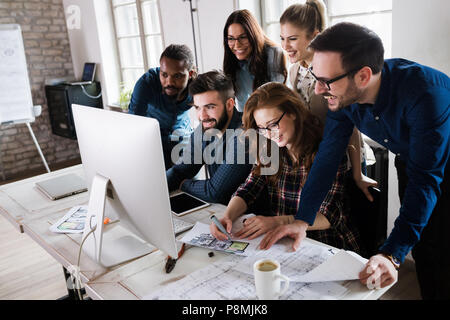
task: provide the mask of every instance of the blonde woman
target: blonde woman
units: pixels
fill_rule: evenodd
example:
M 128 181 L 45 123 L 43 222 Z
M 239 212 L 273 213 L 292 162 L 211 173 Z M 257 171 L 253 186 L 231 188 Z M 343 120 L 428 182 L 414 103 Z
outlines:
M 314 52 L 308 49 L 309 44 L 316 35 L 323 31 L 326 27 L 326 8 L 324 4 L 321 0 L 307 0 L 305 4 L 294 4 L 287 8 L 280 17 L 280 36 L 283 49 L 287 52 L 289 60 L 292 64 L 289 70 L 289 86 L 298 93 L 303 104 L 325 124 L 326 115 L 328 111 L 328 104 L 326 99 L 321 95 L 314 94 L 315 80 L 309 70 Z M 377 182 L 365 176 L 366 171 L 365 166 L 364 144 L 359 131 L 355 128 L 349 142 L 348 153 L 349 162 L 348 167 L 352 169 L 351 173 L 356 184 L 366 195 L 369 200 L 374 200 L 368 190 L 368 186 L 376 186 Z

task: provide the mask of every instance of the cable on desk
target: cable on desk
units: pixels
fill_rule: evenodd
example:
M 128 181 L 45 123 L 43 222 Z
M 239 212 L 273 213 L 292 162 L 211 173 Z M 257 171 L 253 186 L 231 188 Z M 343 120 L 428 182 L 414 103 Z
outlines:
M 81 278 L 79 274 L 80 270 L 80 264 L 82 248 L 87 238 L 95 231 L 97 226 L 92 227 L 92 218 L 96 216 L 92 216 L 89 218 L 91 218 L 89 222 L 90 229 L 91 229 L 82 240 L 79 250 L 78 254 L 78 258 L 76 267 L 77 267 L 76 271 L 75 280 L 75 288 L 78 294 L 80 300 L 84 300 L 82 299 L 81 290 Z M 71 279 L 73 276 L 71 272 L 71 274 Z
M 87 92 L 83 85 L 81 83 L 80 85 L 84 94 L 90 98 L 93 99 L 97 99 L 101 97 L 102 96 L 102 92 L 101 92 L 96 96 L 92 96 L 88 93 Z

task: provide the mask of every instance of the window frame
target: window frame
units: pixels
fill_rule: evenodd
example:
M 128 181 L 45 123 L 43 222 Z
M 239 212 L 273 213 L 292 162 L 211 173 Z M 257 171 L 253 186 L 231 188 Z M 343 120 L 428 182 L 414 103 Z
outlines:
M 116 44 L 118 61 L 120 83 L 124 83 L 124 71 L 135 69 L 144 69 L 144 72 L 150 69 L 149 59 L 146 36 L 160 36 L 162 49 L 165 47 L 165 43 L 161 20 L 161 13 L 159 0 L 130 0 L 116 5 L 112 2 L 115 0 L 110 0 L 111 8 L 112 22 Z M 117 32 L 115 9 L 119 7 L 130 5 L 130 4 L 134 4 L 136 8 L 138 30 L 138 34 L 119 36 Z M 139 38 L 140 47 L 142 58 L 143 66 L 122 66 L 119 41 L 128 38 Z M 159 26 L 159 33 L 145 33 L 144 24 L 144 17 L 142 7 L 146 2 L 152 2 L 156 3 Z
M 329 6 L 329 0 L 322 0 L 327 8 L 327 25 L 331 26 L 334 19 L 345 19 L 351 17 L 360 17 L 365 16 L 369 17 L 375 14 L 392 14 L 392 5 L 390 9 L 372 10 L 363 12 L 343 14 L 338 14 L 334 15 L 330 14 L 330 10 L 328 10 Z M 280 22 L 278 21 L 266 21 L 266 1 L 272 1 L 270 0 L 258 0 L 259 8 L 259 14 L 260 24 L 267 35 L 269 30 L 268 31 L 269 26 Z M 284 5 L 284 1 L 274 0 L 282 6 Z M 278 42 L 279 41 L 278 37 L 271 40 Z M 282 11 L 286 9 L 285 7 Z M 391 33 L 392 35 L 392 28 Z

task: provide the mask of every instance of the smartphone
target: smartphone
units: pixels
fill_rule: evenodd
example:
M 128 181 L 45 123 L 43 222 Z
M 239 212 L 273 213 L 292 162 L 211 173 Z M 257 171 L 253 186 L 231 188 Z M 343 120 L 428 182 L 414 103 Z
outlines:
M 210 204 L 185 192 L 181 192 L 170 197 L 170 201 L 171 209 L 172 213 L 177 216 L 181 216 L 209 206 Z

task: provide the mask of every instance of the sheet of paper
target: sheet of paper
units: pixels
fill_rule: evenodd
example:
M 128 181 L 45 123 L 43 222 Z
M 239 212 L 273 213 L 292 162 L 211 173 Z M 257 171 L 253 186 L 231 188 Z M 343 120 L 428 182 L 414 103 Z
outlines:
M 68 211 L 65 215 L 54 224 L 50 227 L 50 231 L 57 233 L 83 233 L 84 227 L 85 222 L 88 210 L 88 206 L 75 206 Z
M 175 282 L 169 284 L 162 289 L 144 296 L 143 300 L 164 300 L 168 299 L 173 300 L 189 299 L 204 300 L 257 300 L 253 275 L 251 275 L 237 271 L 236 267 L 246 258 L 236 255 L 230 255 L 230 256 L 194 272 Z M 279 299 L 286 300 L 301 300 L 338 299 L 344 296 L 349 290 L 339 282 L 308 283 L 291 282 L 288 291 Z
M 256 254 L 258 245 L 264 236 L 261 236 L 252 240 L 233 238 L 231 240 L 223 241 L 218 240 L 213 236 L 210 233 L 209 225 L 200 222 L 196 222 L 195 226 L 179 241 L 196 246 L 202 247 L 211 250 L 215 250 L 227 252 L 245 256 L 250 256 Z M 233 223 L 233 227 L 231 233 L 235 233 L 241 229 L 243 225 L 242 221 L 254 215 L 252 214 L 242 216 L 236 221 Z
M 291 281 L 298 282 L 320 282 L 349 280 L 358 279 L 358 275 L 368 261 L 353 252 L 342 250 L 328 249 L 325 247 L 304 241 L 296 252 L 286 252 L 286 246 L 280 246 L 274 245 L 268 252 L 260 251 L 250 257 L 246 257 L 235 269 L 239 271 L 251 275 L 253 274 L 253 264 L 258 260 L 264 258 L 271 258 L 277 260 L 280 264 L 282 274 L 286 275 Z
M 259 250 L 253 255 L 245 258 L 241 262 L 235 269 L 239 271 L 251 275 L 253 274 L 253 265 L 258 260 L 268 258 L 276 260 L 280 263 L 281 269 L 281 273 L 287 276 L 292 281 L 296 281 L 295 279 L 302 275 L 306 274 L 327 260 L 335 251 L 331 250 L 326 247 L 318 245 L 306 240 L 301 243 L 300 248 L 296 251 L 292 251 L 291 246 L 292 240 L 288 239 L 282 239 L 267 250 Z
M 26 57 L 23 45 L 22 34 L 20 28 L 14 27 L 10 29 L 0 26 L 0 98 L 0 123 L 18 120 L 30 120 L 34 119 L 32 98 L 27 69 Z
M 355 253 L 343 250 L 342 250 L 314 269 L 303 276 L 294 277 L 293 281 L 310 282 L 316 282 L 348 280 L 359 279 L 359 273 L 364 267 L 368 260 L 361 257 Z

